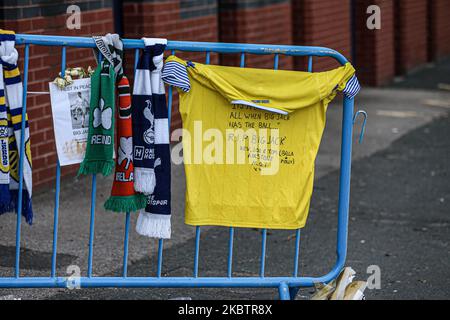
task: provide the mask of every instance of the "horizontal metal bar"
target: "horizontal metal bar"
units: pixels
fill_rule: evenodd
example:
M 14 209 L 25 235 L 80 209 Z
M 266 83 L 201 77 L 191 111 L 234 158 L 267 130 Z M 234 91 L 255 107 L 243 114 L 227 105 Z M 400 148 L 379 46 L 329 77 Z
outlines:
M 325 275 L 320 277 L 266 277 L 262 278 L 254 277 L 235 277 L 231 278 L 227 277 L 126 277 L 80 277 L 76 282 L 82 288 L 92 288 L 107 287 L 124 288 L 151 287 L 166 288 L 189 287 L 213 287 L 220 288 L 243 287 L 279 287 L 280 283 L 285 283 L 290 287 L 311 287 L 318 283 L 327 283 L 336 278 L 342 269 L 345 263 L 345 256 L 339 255 L 338 260 L 332 271 Z M 59 277 L 33 277 L 11 278 L 0 278 L 0 288 L 65 288 L 74 283 L 73 278 Z
M 200 277 L 196 278 L 190 277 L 129 277 L 81 277 L 78 282 L 79 288 L 97 288 L 104 287 L 127 288 L 150 287 L 158 288 L 201 287 L 229 288 L 234 287 L 243 287 L 247 288 L 252 287 L 279 287 L 280 283 L 286 283 L 290 286 L 312 287 L 317 282 L 323 283 L 333 280 L 326 278 L 310 278 L 306 277 L 302 278 L 278 277 L 266 278 L 263 279 L 255 277 L 230 278 L 224 277 Z M 0 282 L 0 288 L 66 288 L 73 285 L 73 278 L 70 282 L 68 278 L 62 277 L 53 278 L 41 277 L 24 277 L 20 278 L 2 278 Z
M 269 54 L 281 54 L 293 56 L 311 56 L 332 57 L 342 64 L 346 64 L 347 60 L 344 56 L 335 50 L 323 47 L 309 46 L 276 45 L 264 44 L 221 43 L 212 42 L 168 41 L 167 50 L 175 50 L 201 52 L 234 53 Z M 95 48 L 94 40 L 90 37 L 51 36 L 45 35 L 16 34 L 16 44 L 31 44 L 49 46 L 66 46 L 88 48 Z M 142 39 L 123 39 L 124 49 L 133 49 L 144 48 L 144 43 Z
M 327 274 L 320 277 L 267 277 L 263 278 L 253 277 L 235 277 L 231 278 L 225 277 L 156 277 L 130 277 L 126 278 L 120 277 L 80 277 L 78 283 L 82 288 L 97 287 L 164 287 L 168 288 L 185 287 L 279 287 L 280 283 L 284 282 L 290 287 L 312 287 L 316 283 L 327 283 L 336 278 L 344 266 L 345 262 L 345 257 L 340 255 L 333 269 Z M 50 278 L 48 277 L 24 277 L 20 278 L 0 278 L 0 288 L 66 288 L 72 281 L 65 277 Z

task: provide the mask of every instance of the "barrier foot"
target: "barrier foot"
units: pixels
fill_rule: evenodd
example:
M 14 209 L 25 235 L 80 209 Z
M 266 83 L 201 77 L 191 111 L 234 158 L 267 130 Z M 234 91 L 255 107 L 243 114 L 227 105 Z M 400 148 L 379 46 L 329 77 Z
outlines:
M 289 287 L 286 283 L 281 283 L 279 286 L 279 292 L 280 300 L 290 300 L 290 296 Z

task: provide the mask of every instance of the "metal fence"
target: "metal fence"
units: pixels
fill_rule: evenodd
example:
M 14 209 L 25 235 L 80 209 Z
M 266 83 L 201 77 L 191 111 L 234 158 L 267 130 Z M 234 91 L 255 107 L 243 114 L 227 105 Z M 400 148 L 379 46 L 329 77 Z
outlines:
M 96 203 L 96 174 L 92 175 L 92 184 L 87 274 L 76 280 L 81 288 L 106 287 L 157 287 L 161 288 L 190 287 L 233 287 L 258 288 L 265 287 L 278 288 L 281 299 L 294 299 L 299 287 L 309 287 L 317 283 L 326 283 L 336 278 L 344 266 L 346 258 L 350 187 L 352 136 L 354 100 L 344 96 L 343 107 L 339 188 L 337 238 L 337 258 L 334 266 L 330 272 L 320 277 L 298 277 L 301 230 L 296 230 L 293 267 L 292 274 L 281 277 L 265 277 L 265 257 L 267 237 L 267 229 L 262 229 L 260 268 L 259 277 L 233 277 L 232 272 L 234 227 L 229 227 L 227 274 L 222 277 L 200 277 L 198 271 L 201 226 L 196 226 L 194 264 L 192 277 L 162 277 L 163 240 L 158 240 L 157 271 L 155 277 L 131 277 L 127 276 L 130 212 L 126 213 L 123 258 L 123 268 L 122 277 L 94 277 L 92 273 L 95 211 Z M 173 54 L 177 51 L 192 52 L 205 52 L 206 64 L 210 64 L 210 53 L 231 54 L 240 54 L 240 66 L 245 67 L 246 54 L 273 55 L 273 68 L 277 70 L 280 55 L 308 57 L 308 71 L 312 73 L 313 57 L 332 57 L 342 65 L 348 61 L 343 55 L 331 49 L 318 47 L 275 45 L 241 44 L 177 41 L 168 41 L 167 49 Z M 56 273 L 56 259 L 57 255 L 61 168 L 58 161 L 56 172 L 56 185 L 53 230 L 51 272 L 48 277 L 20 277 L 21 212 L 22 208 L 18 208 L 16 231 L 16 244 L 14 277 L 0 277 L 0 288 L 64 288 L 70 286 L 73 280 L 67 277 L 59 277 Z M 47 46 L 61 47 L 61 70 L 63 74 L 66 66 L 66 47 L 95 48 L 93 38 L 16 34 L 16 45 L 24 45 L 23 98 L 22 135 L 25 127 L 25 119 L 30 45 Z M 140 49 L 144 48 L 143 40 L 123 39 L 124 49 L 135 51 L 135 60 L 137 64 Z M 19 190 L 19 200 L 22 196 L 24 142 L 21 138 L 19 172 L 20 183 Z M 168 98 L 169 124 L 172 106 L 172 87 L 169 87 Z

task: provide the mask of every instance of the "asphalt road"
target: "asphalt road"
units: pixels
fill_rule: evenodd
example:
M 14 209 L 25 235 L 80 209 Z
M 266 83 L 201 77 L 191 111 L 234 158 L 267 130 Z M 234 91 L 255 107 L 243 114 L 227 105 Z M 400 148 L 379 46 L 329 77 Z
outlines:
M 446 76 L 429 67 L 428 72 L 440 73 L 429 80 L 426 89 L 416 89 L 417 77 L 423 77 L 422 73 L 415 74 L 403 84 L 381 89 L 364 89 L 359 96 L 357 106 L 368 111 L 369 117 L 364 144 L 354 145 L 348 255 L 347 264 L 357 271 L 357 279 L 368 279 L 367 266 L 378 265 L 381 271 L 381 289 L 366 291 L 367 299 L 447 299 L 450 295 L 449 219 L 450 187 L 448 183 L 450 160 L 450 126 L 448 114 L 450 110 L 450 94 L 441 84 L 450 83 Z M 314 194 L 307 226 L 302 233 L 300 275 L 321 275 L 330 270 L 335 258 L 335 242 L 337 207 L 338 160 L 341 106 L 336 102 L 329 108 L 327 125 L 316 165 L 317 171 Z M 91 289 L 74 290 L 52 289 L 0 289 L 0 296 L 30 299 L 163 299 L 182 297 L 197 299 L 272 299 L 278 297 L 275 289 Z M 58 251 L 58 275 L 67 277 L 66 268 L 70 265 L 77 265 L 86 273 L 90 198 L 90 178 L 75 179 L 69 178 L 62 181 Z M 22 226 L 21 276 L 48 276 L 50 271 L 54 189 L 34 195 L 36 218 L 33 227 Z M 121 274 L 124 215 L 105 212 L 101 207 L 110 191 L 111 179 L 98 179 L 94 263 L 94 276 Z M 173 239 L 165 242 L 163 276 L 192 275 L 194 229 L 183 224 L 184 176 L 182 167 L 173 165 Z M 223 228 L 209 227 L 202 231 L 201 241 L 200 276 L 216 276 L 225 274 L 228 231 Z M 261 235 L 259 230 L 236 229 L 233 276 L 246 276 L 258 274 Z M 268 236 L 266 275 L 291 275 L 294 249 L 293 231 L 271 231 Z M 156 241 L 141 237 L 131 231 L 128 275 L 135 276 L 155 275 Z M 15 216 L 11 214 L 0 216 L 0 277 L 13 275 Z M 309 299 L 312 289 L 300 290 L 297 299 Z M 355 141 L 360 128 L 355 125 Z

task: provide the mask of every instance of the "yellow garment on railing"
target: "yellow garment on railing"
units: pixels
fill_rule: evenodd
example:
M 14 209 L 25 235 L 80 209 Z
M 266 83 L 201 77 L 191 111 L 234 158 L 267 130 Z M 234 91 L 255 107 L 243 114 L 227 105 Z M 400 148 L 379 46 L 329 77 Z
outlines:
M 307 218 L 313 188 L 314 172 L 314 163 L 325 125 L 327 105 L 335 96 L 338 91 L 342 91 L 356 70 L 349 63 L 331 71 L 316 73 L 262 69 L 226 67 L 187 62 L 171 55 L 165 62 L 168 69 L 173 62 L 186 66 L 190 87 L 190 91 L 178 89 L 180 96 L 180 110 L 183 126 L 183 152 L 186 176 L 186 223 L 192 225 L 211 225 L 282 229 L 294 229 L 304 227 Z M 244 150 L 245 164 L 237 163 L 238 150 Z M 262 142 L 255 145 L 251 142 Z

